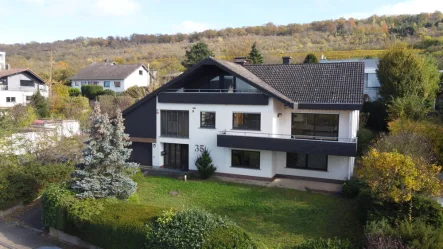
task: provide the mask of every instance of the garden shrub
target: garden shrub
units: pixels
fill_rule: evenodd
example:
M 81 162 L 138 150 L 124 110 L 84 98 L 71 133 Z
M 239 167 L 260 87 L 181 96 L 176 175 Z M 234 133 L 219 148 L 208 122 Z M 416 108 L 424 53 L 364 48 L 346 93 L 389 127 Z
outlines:
M 258 248 L 255 244 L 244 231 L 231 222 L 225 220 L 220 217 L 201 210 L 186 210 L 175 213 L 171 211 L 167 211 L 148 226 L 152 227 L 152 231 L 147 235 L 147 248 L 176 249 L 211 248 Z
M 412 249 L 406 245 L 402 242 L 400 238 L 390 236 L 386 236 L 377 234 L 369 234 L 364 236 L 364 244 L 363 249 Z
M 367 150 L 371 142 L 375 137 L 375 133 L 369 129 L 365 128 L 361 128 L 357 133 L 358 141 L 357 150 L 357 154 L 360 156 L 364 154 Z
M 302 243 L 303 244 L 294 247 L 293 249 L 351 249 L 351 243 L 347 240 L 341 240 L 337 238 L 329 239 L 318 238 L 316 239 L 312 239 Z
M 102 95 L 106 95 L 115 96 L 116 94 L 113 90 L 109 89 L 105 89 L 102 93 Z
M 343 196 L 350 198 L 354 198 L 358 196 L 362 188 L 363 188 L 367 187 L 363 181 L 356 177 L 351 177 L 351 179 L 344 182 L 342 189 Z
M 198 170 L 199 176 L 199 177 L 203 179 L 207 179 L 211 177 L 215 172 L 217 168 L 214 165 L 211 158 L 210 153 L 206 147 L 205 147 L 201 154 L 197 158 L 195 162 L 195 164 Z
M 203 244 L 202 249 L 253 249 L 258 248 L 256 244 L 244 230 L 236 226 L 226 224 L 222 226 L 216 228 L 205 238 L 205 242 Z
M 104 92 L 103 87 L 98 85 L 83 85 L 82 87 L 81 85 L 81 90 L 82 96 L 84 96 L 91 100 L 97 99 L 96 98 L 96 97 L 103 94 Z
M 68 93 L 69 91 L 69 96 L 73 97 L 77 97 L 81 95 L 81 93 L 80 89 L 76 88 L 69 88 Z

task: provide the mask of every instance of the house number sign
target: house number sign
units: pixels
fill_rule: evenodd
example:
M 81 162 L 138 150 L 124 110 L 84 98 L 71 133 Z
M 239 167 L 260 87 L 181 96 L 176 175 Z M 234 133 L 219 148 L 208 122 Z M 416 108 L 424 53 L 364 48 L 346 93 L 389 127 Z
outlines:
M 195 152 L 203 152 L 205 148 L 205 146 L 203 145 L 195 145 Z

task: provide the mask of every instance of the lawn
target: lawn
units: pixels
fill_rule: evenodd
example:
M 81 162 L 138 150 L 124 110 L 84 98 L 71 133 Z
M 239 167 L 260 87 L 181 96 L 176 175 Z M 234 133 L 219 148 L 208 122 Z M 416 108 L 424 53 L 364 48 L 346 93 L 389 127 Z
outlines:
M 356 202 L 352 200 L 336 196 L 312 193 L 294 190 L 246 185 L 213 181 L 190 181 L 186 182 L 175 179 L 159 177 L 148 177 L 140 180 L 138 194 L 139 200 L 134 200 L 143 204 L 164 209 L 202 208 L 213 213 L 228 217 L 246 230 L 256 239 L 264 243 L 271 248 L 289 248 L 307 239 L 318 237 L 334 237 L 347 238 L 354 242 L 359 241 L 362 231 L 356 216 Z M 177 191 L 177 195 L 170 195 L 170 191 Z

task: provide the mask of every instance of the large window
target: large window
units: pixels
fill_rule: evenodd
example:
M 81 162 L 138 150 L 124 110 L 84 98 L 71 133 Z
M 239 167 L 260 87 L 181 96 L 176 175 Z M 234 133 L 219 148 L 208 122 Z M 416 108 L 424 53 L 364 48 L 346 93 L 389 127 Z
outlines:
M 35 85 L 34 81 L 30 80 L 20 80 L 20 86 L 25 87 L 34 87 Z
M 307 154 L 303 153 L 287 153 L 287 161 L 286 168 L 304 169 L 314 170 L 327 171 L 328 157 L 329 156 L 325 155 Z
M 9 103 L 15 103 L 16 102 L 16 98 L 14 97 L 6 97 L 6 102 Z
M 234 113 L 233 116 L 233 129 L 250 130 L 255 130 L 259 131 L 261 127 L 260 124 L 261 115 L 260 114 L 246 113 Z
M 215 124 L 216 116 L 215 112 L 201 112 L 201 116 L 200 114 L 201 120 L 201 128 L 215 128 Z
M 339 114 L 321 114 L 299 113 L 293 113 L 292 118 L 292 135 L 297 138 L 318 139 L 337 140 L 338 138 Z
M 377 77 L 376 73 L 365 73 L 365 86 L 369 88 L 376 88 L 380 87 L 380 84 Z
M 188 138 L 189 136 L 189 111 L 177 111 L 161 110 L 161 136 L 169 137 L 173 137 Z
M 241 79 L 237 77 L 230 75 L 217 75 L 219 76 L 212 77 L 201 86 L 200 89 L 205 89 L 202 91 L 213 92 L 258 92 L 258 90 Z
M 232 150 L 232 156 L 231 154 L 232 163 L 232 167 L 248 168 L 253 169 L 260 169 L 260 152 L 258 151 L 250 151 L 236 150 Z

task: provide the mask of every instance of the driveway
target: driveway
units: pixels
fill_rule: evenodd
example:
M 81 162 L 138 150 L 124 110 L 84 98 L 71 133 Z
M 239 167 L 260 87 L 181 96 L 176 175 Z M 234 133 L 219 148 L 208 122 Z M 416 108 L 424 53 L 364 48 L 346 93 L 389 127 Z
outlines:
M 30 205 L 16 211 L 10 215 L 0 220 L 0 248 L 19 249 L 33 249 L 41 247 L 49 248 L 80 249 L 77 247 L 63 243 L 52 237 L 46 234 L 42 231 L 40 202 L 36 201 Z

